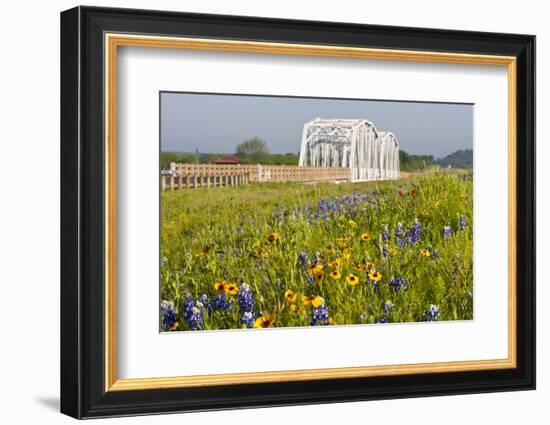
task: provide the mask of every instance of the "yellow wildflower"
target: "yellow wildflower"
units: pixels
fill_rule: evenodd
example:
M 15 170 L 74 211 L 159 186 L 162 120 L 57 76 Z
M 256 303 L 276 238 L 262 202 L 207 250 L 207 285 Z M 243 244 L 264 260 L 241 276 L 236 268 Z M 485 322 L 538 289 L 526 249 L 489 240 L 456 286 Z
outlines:
M 343 259 L 339 257 L 333 261 L 328 264 L 331 269 L 338 269 L 343 263 Z
M 315 275 L 323 271 L 323 266 L 321 263 L 317 263 L 308 267 L 308 274 L 313 275 Z
M 314 295 L 311 295 L 307 296 L 302 296 L 301 300 L 303 305 L 307 305 L 311 304 L 315 297 Z
M 341 278 L 341 273 L 338 271 L 336 270 L 330 273 L 330 277 L 334 280 L 337 280 Z
M 286 291 L 285 291 L 284 295 L 285 299 L 285 301 L 289 303 L 293 303 L 295 302 L 297 298 L 297 294 L 291 290 L 290 289 Z
M 276 319 L 276 315 L 268 315 L 264 314 L 263 316 L 257 318 L 254 323 L 253 327 L 256 328 L 267 328 L 272 327 Z
M 230 295 L 234 295 L 238 294 L 238 287 L 237 285 L 233 283 L 230 283 L 225 286 L 225 293 L 229 294 Z
M 375 270 L 372 270 L 369 274 L 369 279 L 373 281 L 379 282 L 382 278 L 382 274 Z
M 324 273 L 322 270 L 318 272 L 314 275 L 315 277 L 315 282 L 318 284 L 320 284 L 322 281 L 324 277 Z
M 422 249 L 420 252 L 421 256 L 425 257 L 429 257 L 431 256 L 431 252 L 427 249 Z
M 221 280 L 214 283 L 214 288 L 217 292 L 224 293 L 227 291 L 227 287 L 229 283 L 225 280 Z
M 324 298 L 320 296 L 316 296 L 312 301 L 312 306 L 315 308 L 317 308 L 324 304 L 325 302 Z
M 359 278 L 353 274 L 349 273 L 346 279 L 348 283 L 350 286 L 354 286 L 358 284 L 359 282 Z
M 279 234 L 276 232 L 272 232 L 274 233 L 270 233 L 267 237 L 267 239 L 269 242 L 273 242 L 279 240 Z

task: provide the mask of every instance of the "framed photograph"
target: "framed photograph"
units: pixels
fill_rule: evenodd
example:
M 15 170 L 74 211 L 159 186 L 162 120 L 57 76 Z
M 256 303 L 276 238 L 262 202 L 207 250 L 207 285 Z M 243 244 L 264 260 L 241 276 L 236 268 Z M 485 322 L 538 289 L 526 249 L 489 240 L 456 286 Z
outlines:
M 61 412 L 80 418 L 535 389 L 535 36 L 120 9 L 78 7 L 61 13 L 61 250 Z

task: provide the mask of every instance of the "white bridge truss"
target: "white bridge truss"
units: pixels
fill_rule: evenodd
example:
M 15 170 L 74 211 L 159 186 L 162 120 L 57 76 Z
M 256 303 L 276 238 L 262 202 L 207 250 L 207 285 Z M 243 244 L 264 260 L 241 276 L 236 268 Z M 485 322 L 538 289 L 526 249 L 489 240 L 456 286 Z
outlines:
M 299 162 L 299 166 L 328 167 L 350 167 L 350 182 L 386 179 L 396 179 L 400 176 L 399 155 L 399 144 L 394 133 L 378 131 L 372 122 L 362 119 L 329 119 L 317 118 L 304 125 L 302 137 Z

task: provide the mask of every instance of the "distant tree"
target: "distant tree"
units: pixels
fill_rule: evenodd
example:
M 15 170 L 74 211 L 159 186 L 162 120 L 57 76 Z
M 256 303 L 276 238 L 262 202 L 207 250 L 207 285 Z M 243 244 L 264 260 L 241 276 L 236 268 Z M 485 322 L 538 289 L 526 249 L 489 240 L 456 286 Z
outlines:
M 240 156 L 256 157 L 269 154 L 269 150 L 265 141 L 257 137 L 253 137 L 244 141 L 236 146 L 236 154 Z
M 174 152 L 161 152 L 160 157 L 160 165 L 162 169 L 168 169 L 170 165 L 170 163 L 175 162 L 180 162 L 180 155 Z
M 196 154 L 190 153 L 166 152 L 160 152 L 160 163 L 161 169 L 168 169 L 171 162 L 178 163 L 197 163 L 197 158 Z
M 197 158 L 196 154 L 188 153 L 184 154 L 181 154 L 179 159 L 178 162 L 185 163 L 195 163 L 197 162 Z
M 264 160 L 265 164 L 274 165 L 298 165 L 299 157 L 292 153 L 287 153 L 285 154 L 271 154 L 266 156 Z
M 212 163 L 226 155 L 214 153 L 201 153 L 199 156 L 200 163 L 204 164 L 208 163 Z
M 400 156 L 400 169 L 403 171 L 417 171 L 431 166 L 435 164 L 433 155 L 416 155 L 410 154 L 403 150 L 400 150 L 399 154 Z

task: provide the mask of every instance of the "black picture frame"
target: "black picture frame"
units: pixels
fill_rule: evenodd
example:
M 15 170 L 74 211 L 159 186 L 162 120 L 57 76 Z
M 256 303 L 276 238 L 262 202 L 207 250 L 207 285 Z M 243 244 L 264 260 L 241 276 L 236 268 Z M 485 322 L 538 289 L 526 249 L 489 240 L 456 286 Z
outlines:
M 306 404 L 535 389 L 535 36 L 322 22 L 92 7 L 77 7 L 61 13 L 61 413 L 80 418 Z M 522 271 L 517 275 L 517 367 L 512 369 L 339 379 L 131 391 L 105 392 L 104 255 L 104 197 L 105 155 L 103 142 L 104 130 L 104 36 L 106 32 L 130 33 L 240 40 L 255 40 L 279 43 L 302 43 L 322 45 L 513 56 L 517 58 L 517 269 Z

